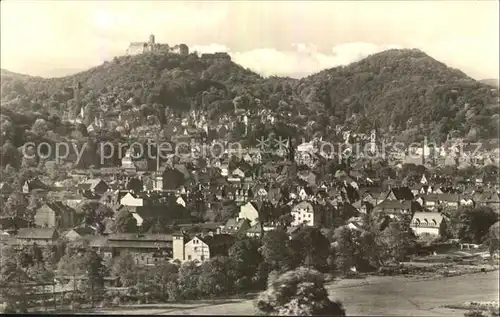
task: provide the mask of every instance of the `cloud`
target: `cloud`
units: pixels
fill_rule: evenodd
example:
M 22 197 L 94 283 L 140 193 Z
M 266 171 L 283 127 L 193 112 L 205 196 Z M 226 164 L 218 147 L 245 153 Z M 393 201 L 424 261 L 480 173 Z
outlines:
M 290 50 L 281 51 L 273 48 L 265 48 L 255 49 L 244 52 L 231 52 L 227 46 L 219 44 L 212 44 L 204 46 L 195 46 L 192 48 L 200 53 L 228 52 L 235 62 L 260 74 L 266 76 L 277 75 L 279 76 L 300 77 L 306 76 L 320 71 L 324 69 L 345 65 L 358 61 L 372 54 L 384 51 L 393 48 L 400 48 L 396 45 L 377 45 L 370 43 L 355 42 L 357 43 L 346 43 L 332 47 L 330 52 L 321 53 L 316 45 L 308 43 L 293 43 Z
M 195 45 L 189 48 L 191 52 L 197 51 L 200 55 L 202 53 L 206 53 L 210 54 L 218 52 L 229 52 L 230 48 L 224 45 L 212 43 L 213 44 L 205 45 Z

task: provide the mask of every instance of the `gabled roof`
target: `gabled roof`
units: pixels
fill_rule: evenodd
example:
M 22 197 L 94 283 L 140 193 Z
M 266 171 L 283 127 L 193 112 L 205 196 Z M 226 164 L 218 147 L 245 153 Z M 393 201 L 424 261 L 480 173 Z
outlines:
M 73 231 L 75 232 L 79 235 L 82 236 L 95 235 L 96 233 L 96 229 L 92 227 L 88 226 L 80 226 L 82 227 L 77 227 L 69 231 Z
M 415 212 L 412 219 L 412 225 L 415 223 L 419 223 L 420 225 L 424 225 L 427 223 L 432 224 L 433 221 L 437 222 L 433 225 L 438 227 L 441 223 L 443 219 L 443 215 L 437 212 Z
M 310 202 L 304 201 L 299 203 L 292 208 L 292 212 L 294 212 L 298 210 L 299 209 L 305 209 L 309 212 L 314 212 L 314 209 Z
M 30 191 L 33 190 L 39 189 L 43 190 L 48 189 L 48 186 L 41 181 L 40 179 L 36 178 L 33 179 L 28 181 L 27 180 L 25 184 L 27 184 Z
M 243 219 L 231 218 L 226 222 L 225 229 L 232 227 L 230 228 L 236 228 L 234 229 L 239 230 L 245 223 L 250 224 L 250 222 L 249 220 L 245 218 Z
M 50 202 L 47 202 L 43 205 L 46 206 L 53 210 L 56 214 L 61 215 L 59 214 L 70 212 L 74 212 L 75 210 L 65 204 L 60 201 L 54 201 Z
M 95 179 L 91 179 L 87 180 L 80 184 L 78 186 L 79 189 L 88 190 L 95 190 L 96 187 L 102 182 L 107 185 L 102 179 L 97 178 Z
M 394 194 L 397 200 L 412 200 L 414 197 L 413 193 L 411 192 L 410 188 L 406 187 L 394 187 L 396 188 L 392 188 L 391 190 Z
M 50 239 L 57 238 L 57 233 L 56 229 L 52 228 L 20 228 L 17 233 L 16 238 L 21 239 Z
M 110 234 L 107 238 L 108 241 L 172 241 L 173 239 L 171 234 L 148 234 L 126 233 L 116 233 L 114 234 Z
M 233 244 L 236 238 L 234 236 L 227 234 L 218 234 L 218 235 L 199 237 L 197 238 L 206 243 L 210 248 L 214 247 L 227 246 Z
M 412 201 L 408 201 L 408 200 L 404 201 L 392 200 L 384 200 L 384 201 L 377 205 L 374 210 L 376 211 L 389 210 L 410 210 L 412 207 Z

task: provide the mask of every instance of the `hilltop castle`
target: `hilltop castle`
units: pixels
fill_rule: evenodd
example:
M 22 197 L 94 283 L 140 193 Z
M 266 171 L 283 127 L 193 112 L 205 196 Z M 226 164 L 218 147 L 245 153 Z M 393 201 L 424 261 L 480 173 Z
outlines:
M 184 56 L 189 54 L 189 49 L 186 44 L 182 44 L 171 47 L 167 44 L 163 44 L 155 43 L 155 36 L 150 34 L 148 42 L 131 42 L 126 52 L 127 55 L 135 55 L 142 54 L 148 52 L 161 52 L 166 53 L 166 52 L 184 55 Z

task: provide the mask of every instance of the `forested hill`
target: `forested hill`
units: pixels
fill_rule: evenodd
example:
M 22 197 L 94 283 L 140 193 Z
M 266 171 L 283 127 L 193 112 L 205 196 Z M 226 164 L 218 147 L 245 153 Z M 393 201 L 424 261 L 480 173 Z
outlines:
M 213 120 L 224 114 L 233 115 L 234 103 L 253 114 L 266 108 L 277 115 L 284 124 L 297 127 L 307 127 L 307 133 L 329 134 L 336 124 L 345 124 L 358 131 L 364 132 L 374 127 L 387 131 L 393 129 L 412 139 L 424 134 L 431 135 L 437 139 L 444 139 L 448 133 L 475 138 L 497 137 L 499 132 L 498 90 L 469 77 L 459 70 L 450 68 L 418 50 L 390 50 L 370 56 L 347 66 L 328 69 L 299 80 L 276 77 L 265 78 L 232 62 L 228 56 L 223 54 L 209 58 L 201 58 L 194 54 L 183 56 L 172 54 L 148 54 L 118 57 L 99 66 L 71 76 L 49 79 L 19 75 L 2 70 L 2 108 L 10 109 L 9 114 L 2 110 L 2 121 L 15 121 L 11 116 L 12 112 L 22 112 L 35 117 L 39 116 L 60 115 L 66 110 L 78 111 L 67 88 L 79 82 L 83 85 L 83 105 L 95 104 L 100 95 L 106 94 L 123 101 L 132 98 L 135 104 L 152 108 L 164 124 L 163 114 L 165 107 L 180 112 L 188 112 L 191 108 L 204 109 Z M 121 101 L 112 104 L 117 112 L 122 111 Z
M 329 69 L 301 80 L 300 89 L 304 98 L 308 91 L 316 91 L 316 99 L 324 104 L 329 114 L 345 120 L 358 115 L 357 123 L 366 118 L 368 122 L 376 122 L 380 127 L 387 128 L 391 126 L 398 132 L 416 127 L 423 128 L 432 134 L 443 134 L 454 130 L 461 135 L 466 135 L 471 131 L 483 137 L 498 136 L 498 90 L 472 79 L 459 70 L 450 68 L 419 50 L 391 50 L 369 56 L 369 57 L 345 67 Z

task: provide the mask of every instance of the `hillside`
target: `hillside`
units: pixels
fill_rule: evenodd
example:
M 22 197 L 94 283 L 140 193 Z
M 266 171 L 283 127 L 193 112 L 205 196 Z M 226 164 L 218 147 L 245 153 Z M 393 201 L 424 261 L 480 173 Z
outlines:
M 323 104 L 329 113 L 343 121 L 348 120 L 357 114 L 356 125 L 361 120 L 387 129 L 391 127 L 396 131 L 402 131 L 416 127 L 441 138 L 447 133 L 455 130 L 462 135 L 467 135 L 471 130 L 483 137 L 498 136 L 498 91 L 469 77 L 462 72 L 448 67 L 418 50 L 391 50 L 372 55 L 358 62 L 347 66 L 326 70 L 308 77 L 301 81 L 299 90 L 305 98 L 304 92 L 315 90 L 317 100 Z
M 61 117 L 65 112 L 78 113 L 80 106 L 74 103 L 72 91 L 65 89 L 80 81 L 82 85 L 82 106 L 88 111 L 94 111 L 99 98 L 105 95 L 115 100 L 110 105 L 115 117 L 129 108 L 124 102 L 131 99 L 134 104 L 145 109 L 144 116 L 152 115 L 165 125 L 165 109 L 170 109 L 179 115 L 193 108 L 207 112 L 209 119 L 216 120 L 225 114 L 234 117 L 234 107 L 248 110 L 250 115 L 265 109 L 274 114 L 282 125 L 293 127 L 292 131 L 306 137 L 318 133 L 331 135 L 337 124 L 344 124 L 357 131 L 366 132 L 375 127 L 387 131 L 399 131 L 409 141 L 429 135 L 437 140 L 444 140 L 449 132 L 474 139 L 498 136 L 498 90 L 474 80 L 458 70 L 450 68 L 418 50 L 389 50 L 368 57 L 351 65 L 325 70 L 300 80 L 276 77 L 265 78 L 232 62 L 228 56 L 201 58 L 194 54 L 183 56 L 172 54 L 145 54 L 137 56 L 123 56 L 86 71 L 67 77 L 47 79 L 16 74 L 2 70 L 2 121 L 18 121 L 6 112 L 25 114 L 32 119 L 24 124 L 32 124 L 40 115 L 46 120 L 52 115 Z M 262 124 L 255 118 L 255 125 Z M 261 128 L 277 129 L 269 126 Z

